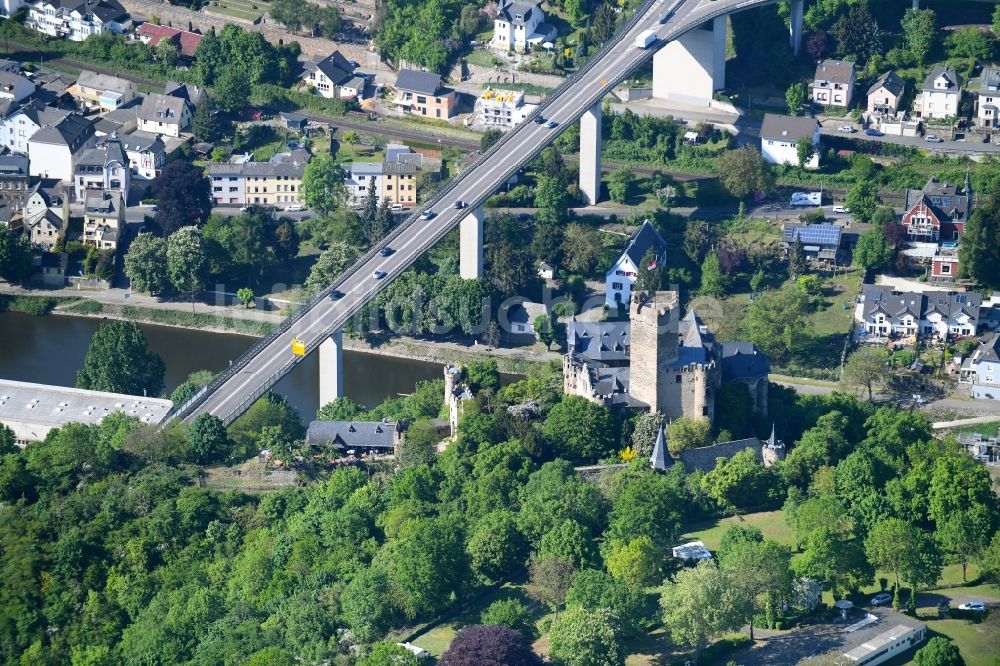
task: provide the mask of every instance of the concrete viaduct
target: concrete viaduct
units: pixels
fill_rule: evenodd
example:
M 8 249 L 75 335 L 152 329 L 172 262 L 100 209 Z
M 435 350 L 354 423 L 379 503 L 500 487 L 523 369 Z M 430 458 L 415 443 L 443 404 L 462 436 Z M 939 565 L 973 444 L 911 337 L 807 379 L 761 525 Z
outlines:
M 577 119 L 581 120 L 580 188 L 590 202 L 597 202 L 600 190 L 601 132 L 601 102 L 606 94 L 652 57 L 654 72 L 654 96 L 705 103 L 724 85 L 725 49 L 725 18 L 729 14 L 773 3 L 778 0 L 645 0 L 625 26 L 575 74 L 544 98 L 534 116 L 512 130 L 465 170 L 450 181 L 428 202 L 401 223 L 322 292 L 316 295 L 188 402 L 177 406 L 168 417 L 188 421 L 203 413 L 213 414 L 228 425 L 303 359 L 292 352 L 292 341 L 304 346 L 305 354 L 320 350 L 320 405 L 343 395 L 342 328 L 372 298 L 457 225 L 460 229 L 460 271 L 462 278 L 475 279 L 483 277 L 483 202 Z M 792 0 L 790 44 L 797 53 L 802 43 L 803 0 Z M 647 48 L 638 48 L 636 38 L 646 30 L 655 30 L 657 40 Z

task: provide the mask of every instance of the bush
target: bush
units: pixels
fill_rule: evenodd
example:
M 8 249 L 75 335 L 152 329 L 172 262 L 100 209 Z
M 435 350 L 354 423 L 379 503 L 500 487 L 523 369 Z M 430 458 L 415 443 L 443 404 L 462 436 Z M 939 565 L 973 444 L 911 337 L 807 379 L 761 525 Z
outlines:
M 53 308 L 59 304 L 59 300 L 54 298 L 27 296 L 0 296 L 0 311 L 6 311 L 19 312 L 32 315 L 44 315 L 50 313 Z

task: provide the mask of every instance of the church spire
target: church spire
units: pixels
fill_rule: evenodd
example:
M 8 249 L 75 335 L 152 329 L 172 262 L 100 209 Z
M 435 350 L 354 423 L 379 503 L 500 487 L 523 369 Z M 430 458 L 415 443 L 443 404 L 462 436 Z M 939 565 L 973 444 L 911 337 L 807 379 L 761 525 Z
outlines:
M 661 421 L 657 437 L 652 454 L 650 458 L 650 462 L 653 469 L 663 471 L 673 464 L 673 460 L 669 454 L 662 419 Z

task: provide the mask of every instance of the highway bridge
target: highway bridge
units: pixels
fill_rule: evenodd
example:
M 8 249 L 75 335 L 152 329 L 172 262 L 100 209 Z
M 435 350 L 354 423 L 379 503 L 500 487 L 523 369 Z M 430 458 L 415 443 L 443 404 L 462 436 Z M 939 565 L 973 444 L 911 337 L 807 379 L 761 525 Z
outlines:
M 333 336 L 336 341 L 344 324 L 379 292 L 454 228 L 551 142 L 563 130 L 587 113 L 591 118 L 581 126 L 581 145 L 586 151 L 587 133 L 593 131 L 595 114 L 599 134 L 599 111 L 602 98 L 653 56 L 654 52 L 666 43 L 721 16 L 772 3 L 777 0 L 646 0 L 614 37 L 575 74 L 543 100 L 535 114 L 553 123 L 536 123 L 532 117 L 508 133 L 464 171 L 445 185 L 437 194 L 364 255 L 323 292 L 315 296 L 187 403 L 177 406 L 170 417 L 189 421 L 202 413 L 213 414 L 228 425 L 302 360 L 290 350 L 294 339 L 304 343 L 306 353 L 311 353 Z M 648 48 L 636 47 L 636 38 L 646 30 L 654 30 L 658 40 Z M 420 216 L 426 209 L 436 214 L 428 221 Z M 387 257 L 379 252 L 387 245 L 393 250 Z M 465 202 L 465 208 L 455 208 L 455 201 Z M 481 219 L 478 233 L 481 253 Z M 376 270 L 385 276 L 376 280 Z

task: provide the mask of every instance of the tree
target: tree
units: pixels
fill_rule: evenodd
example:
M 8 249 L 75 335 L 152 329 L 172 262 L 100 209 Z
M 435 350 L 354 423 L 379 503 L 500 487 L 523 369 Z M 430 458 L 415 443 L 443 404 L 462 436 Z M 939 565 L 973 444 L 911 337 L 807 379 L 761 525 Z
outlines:
M 286 219 L 279 224 L 274 231 L 274 249 L 277 260 L 282 263 L 286 263 L 292 260 L 298 255 L 300 247 L 299 240 L 299 236 L 295 224 L 291 221 Z
M 701 478 L 701 488 L 708 495 L 716 500 L 724 507 L 751 510 L 764 506 L 771 500 L 770 491 L 774 485 L 775 476 L 772 471 L 765 468 L 752 449 L 748 448 L 729 458 L 718 458 L 716 466 Z
M 377 242 L 385 231 L 378 229 L 378 223 L 377 216 L 379 200 L 377 187 L 371 184 L 362 200 L 362 210 L 361 214 L 362 228 L 362 234 L 366 241 L 370 243 Z
M 210 213 L 213 205 L 210 181 L 205 177 L 204 172 L 187 160 L 177 159 L 168 163 L 154 182 L 154 191 L 158 208 L 154 219 L 165 238 L 181 227 L 202 224 Z
M 421 662 L 414 654 L 394 641 L 387 641 L 376 644 L 367 657 L 359 661 L 359 666 L 420 666 Z
M 945 637 L 937 636 L 930 639 L 927 644 L 919 649 L 914 655 L 914 666 L 965 666 L 965 662 L 957 647 Z
M 461 527 L 448 517 L 414 518 L 404 524 L 405 528 L 389 548 L 381 550 L 376 562 L 386 567 L 399 605 L 409 619 L 421 613 L 438 613 L 446 607 L 452 595 L 462 588 L 468 577 L 468 560 L 464 546 L 464 538 Z M 448 577 L 439 575 L 441 571 L 449 571 Z
M 20 282 L 27 278 L 31 271 L 32 254 L 29 240 L 26 233 L 15 234 L 5 226 L 0 226 L 0 278 L 10 282 Z
M 876 210 L 881 203 L 878 194 L 878 185 L 872 180 L 859 180 L 852 185 L 846 197 L 846 204 L 851 210 L 853 216 L 862 223 L 869 223 L 872 219 Z
M 343 205 L 349 197 L 349 193 L 344 182 L 347 176 L 346 172 L 328 155 L 317 155 L 308 162 L 304 171 L 301 192 L 304 199 L 309 206 L 323 214 L 328 215 Z
M 711 253 L 706 255 L 701 267 L 701 293 L 719 298 L 726 296 L 730 285 L 730 278 L 721 272 L 719 256 L 715 253 Z
M 799 115 L 808 97 L 808 90 L 805 83 L 798 82 L 790 85 L 787 89 L 785 95 L 786 104 L 791 115 Z
M 508 510 L 497 510 L 485 515 L 473 528 L 466 546 L 472 570 L 482 581 L 489 583 L 499 582 L 523 566 L 527 554 L 528 544 L 524 536 L 517 527 L 515 515 Z
M 805 45 L 806 52 L 812 61 L 817 62 L 825 58 L 829 51 L 829 36 L 827 32 L 823 30 L 818 30 L 810 34 L 806 40 Z
M 245 309 L 249 309 L 250 304 L 254 302 L 254 291 L 248 287 L 237 289 L 237 297 L 242 304 L 244 305 Z
M 885 348 L 861 348 L 852 353 L 845 364 L 843 371 L 843 379 L 849 383 L 867 390 L 869 400 L 873 400 L 873 391 L 875 387 L 881 385 L 886 380 L 889 357 Z
M 344 243 L 334 243 L 323 253 L 312 267 L 303 287 L 310 293 L 317 293 L 329 286 L 357 259 L 358 253 L 356 249 Z
M 831 528 L 823 526 L 814 530 L 807 539 L 805 551 L 793 564 L 793 568 L 798 576 L 810 578 L 825 584 L 836 596 L 837 592 L 854 590 L 873 581 L 874 571 L 865 556 L 864 550 L 857 541 L 843 541 Z
M 866 3 L 859 3 L 852 6 L 846 14 L 840 17 L 832 28 L 832 33 L 837 43 L 837 51 L 843 55 L 855 55 L 860 63 L 865 63 L 874 55 L 881 53 L 882 48 L 880 37 L 879 26 Z
M 788 251 L 788 273 L 790 278 L 795 279 L 805 274 L 808 269 L 808 258 L 805 253 L 803 244 L 800 238 L 796 236 Z
M 544 439 L 556 454 L 571 461 L 589 463 L 595 461 L 615 449 L 617 427 L 610 412 L 606 407 L 591 402 L 579 396 L 567 396 L 561 402 L 551 409 L 541 429 Z
M 701 264 L 709 250 L 715 242 L 716 235 L 713 228 L 709 223 L 702 220 L 689 220 L 684 229 L 683 250 L 690 260 L 697 264 Z
M 486 152 L 503 137 L 503 132 L 498 129 L 489 129 L 481 136 L 480 143 L 480 148 L 481 152 Z
M 757 297 L 749 307 L 743 323 L 744 332 L 754 344 L 773 359 L 783 362 L 803 348 L 808 343 L 812 330 L 812 324 L 809 318 L 811 307 L 808 296 L 800 289 L 786 287 L 780 290 L 766 292 Z
M 797 161 L 799 168 L 805 168 L 816 152 L 815 146 L 813 145 L 811 137 L 800 137 L 796 142 L 796 149 Z
M 718 568 L 713 561 L 704 561 L 694 568 L 684 569 L 677 573 L 674 583 L 665 587 L 660 602 L 663 613 L 663 621 L 672 641 L 677 644 L 691 647 L 694 651 L 693 661 L 696 665 L 701 654 L 711 639 L 728 631 L 736 630 L 742 625 L 748 609 L 746 603 L 732 583 L 731 576 Z
M 970 561 L 978 559 L 988 546 L 995 522 L 990 510 L 987 506 L 977 504 L 968 510 L 951 515 L 938 526 L 934 536 L 951 560 L 962 565 L 963 581 L 967 581 L 967 566 Z
M 711 421 L 706 417 L 690 417 L 682 416 L 672 421 L 667 428 L 667 442 L 670 453 L 675 456 L 685 450 L 708 446 L 712 443 L 711 432 Z
M 592 24 L 589 30 L 590 42 L 595 46 L 599 47 L 605 43 L 614 33 L 617 27 L 617 22 L 618 16 L 613 5 L 608 2 L 603 2 L 597 9 L 594 15 Z
M 976 27 L 971 27 L 953 31 L 945 40 L 947 51 L 950 58 L 966 58 L 974 60 L 988 60 L 992 58 L 993 50 L 993 42 L 983 31 Z
M 571 563 L 557 556 L 550 556 L 545 558 L 533 557 L 530 562 L 529 571 L 531 587 L 530 595 L 534 598 L 550 607 L 553 612 L 557 611 L 565 601 L 567 593 L 572 585 L 576 572 Z
M 800 549 L 804 547 L 810 536 L 817 528 L 824 527 L 830 529 L 840 538 L 847 539 L 850 535 L 852 523 L 843 504 L 834 496 L 826 494 L 808 498 L 797 507 L 792 515 L 786 512 L 786 520 L 794 530 L 795 546 Z
M 901 24 L 907 49 L 920 66 L 924 65 L 928 55 L 933 47 L 938 35 L 938 30 L 935 11 L 928 9 L 923 10 L 915 9 L 908 9 L 904 14 Z
M 158 396 L 163 388 L 165 368 L 162 358 L 148 350 L 146 337 L 136 323 L 122 321 L 113 321 L 102 324 L 93 337 L 84 360 L 82 369 L 77 373 L 76 388 L 136 395 Z
M 340 598 L 343 616 L 355 637 L 361 642 L 371 642 L 384 635 L 391 626 L 394 613 L 389 576 L 382 567 L 362 567 L 346 586 Z
M 992 16 L 991 29 L 995 37 L 996 36 L 1000 35 L 1000 6 L 994 8 Z
M 942 566 L 941 556 L 937 546 L 928 534 L 922 529 L 897 518 L 886 518 L 874 524 L 865 540 L 865 549 L 871 564 L 883 570 L 892 572 L 895 578 L 895 587 L 899 589 L 901 579 L 911 584 L 911 596 L 915 596 L 915 588 L 920 585 L 934 585 L 940 577 Z
M 641 259 L 635 284 L 634 290 L 645 292 L 651 294 L 662 289 L 663 285 L 666 268 L 658 257 L 655 249 L 651 247 L 646 252 Z
M 153 236 L 148 231 L 137 235 L 130 245 L 124 259 L 124 269 L 132 288 L 138 291 L 156 295 L 165 292 L 169 287 L 167 252 L 168 247 L 166 239 Z
M 952 515 L 982 507 L 994 507 L 995 498 L 991 490 L 990 476 L 985 468 L 970 456 L 958 454 L 941 456 L 934 462 L 928 494 L 929 501 L 928 515 L 938 525 L 945 523 Z
M 170 39 L 162 39 L 155 48 L 156 56 L 159 61 L 168 67 L 172 67 L 176 65 L 180 55 L 180 50 L 175 42 Z
M 570 218 L 569 208 L 570 204 L 570 198 L 564 183 L 556 176 L 543 174 L 538 177 L 535 197 L 536 217 L 537 224 L 541 226 L 551 226 L 562 227 L 566 225 Z
M 959 247 L 959 260 L 963 273 L 985 287 L 995 288 L 1000 287 L 1000 190 L 992 192 L 985 205 L 974 209 L 962 235 L 962 241 Z
M 469 626 L 459 630 L 448 649 L 441 657 L 439 663 L 443 666 L 541 666 L 542 662 L 527 644 L 522 634 L 502 624 Z
M 533 323 L 534 332 L 538 340 L 544 344 L 547 350 L 551 348 L 551 346 L 555 339 L 555 332 L 552 318 L 547 314 L 537 316 Z
M 728 382 L 722 384 L 716 393 L 715 408 L 716 425 L 719 431 L 729 431 L 734 437 L 738 438 L 750 433 L 755 409 L 754 400 L 747 385 L 741 382 Z
M 203 142 L 214 143 L 222 139 L 230 130 L 219 116 L 218 107 L 213 98 L 206 92 L 204 92 L 192 118 L 191 130 L 196 140 Z
M 250 88 L 250 81 L 246 72 L 234 64 L 226 67 L 221 76 L 216 83 L 214 88 L 215 98 L 220 108 L 229 113 L 235 113 L 247 107 L 249 102 Z
M 612 200 L 619 203 L 627 203 L 632 193 L 632 189 L 634 181 L 634 176 L 631 170 L 627 169 L 618 169 L 610 175 L 608 183 L 608 193 Z
M 624 654 L 619 640 L 616 634 L 616 619 L 607 608 L 587 609 L 577 606 L 572 606 L 555 617 L 550 630 L 549 655 L 559 663 L 569 666 L 624 666 Z
M 480 624 L 487 625 L 504 625 L 519 632 L 528 640 L 534 640 L 537 635 L 537 631 L 532 620 L 531 612 L 526 605 L 517 599 L 511 598 L 493 601 L 480 615 Z
M 591 610 L 603 608 L 610 610 L 616 618 L 618 629 L 625 638 L 641 634 L 648 621 L 645 596 L 643 590 L 628 585 L 605 572 L 593 569 L 585 569 L 576 575 L 566 597 L 566 607 L 576 606 Z
M 562 248 L 564 259 L 564 265 L 567 270 L 586 276 L 593 274 L 601 257 L 603 247 L 599 232 L 592 228 L 581 224 L 570 224 L 565 228 Z
M 894 249 L 888 242 L 881 226 L 866 230 L 861 235 L 853 252 L 854 263 L 866 270 L 876 269 L 886 265 L 893 259 Z
M 738 149 L 724 152 L 717 162 L 716 171 L 725 189 L 736 198 L 743 199 L 756 192 L 768 193 L 773 188 L 773 175 L 768 164 L 764 160 L 759 150 L 752 146 L 747 145 Z
M 187 430 L 186 434 L 188 445 L 189 458 L 198 464 L 208 464 L 223 460 L 229 452 L 229 441 L 225 426 L 219 418 L 213 415 L 205 413 L 196 417 L 191 423 Z
M 195 227 L 183 227 L 170 236 L 167 243 L 167 268 L 170 281 L 173 287 L 179 292 L 189 294 L 193 305 L 194 295 L 202 288 L 206 275 L 206 257 L 200 231 Z
M 631 447 L 638 452 L 640 457 L 650 456 L 656 440 L 663 420 L 662 415 L 650 412 L 643 412 L 637 417 L 631 437 Z
M 662 556 L 649 536 L 643 535 L 626 543 L 619 540 L 612 540 L 611 549 L 606 558 L 606 567 L 611 575 L 632 587 L 641 588 L 656 583 L 659 572 L 659 566 Z
M 773 617 L 778 600 L 787 598 L 792 592 L 793 577 L 790 566 L 791 552 L 788 547 L 769 540 L 762 541 L 744 540 L 732 545 L 721 560 L 720 567 L 730 574 L 732 583 L 742 596 L 750 609 L 749 617 L 750 637 L 753 641 L 753 620 L 755 613 L 762 613 Z

